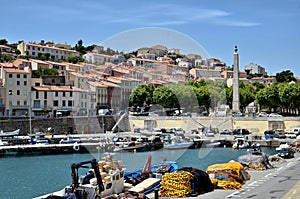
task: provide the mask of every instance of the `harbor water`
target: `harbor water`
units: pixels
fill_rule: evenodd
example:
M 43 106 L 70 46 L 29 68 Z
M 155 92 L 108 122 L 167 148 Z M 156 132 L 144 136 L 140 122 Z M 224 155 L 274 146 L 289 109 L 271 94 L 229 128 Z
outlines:
M 45 156 L 10 156 L 0 157 L 0 199 L 28 199 L 59 190 L 71 184 L 71 164 L 77 162 L 89 160 L 93 158 L 99 159 L 106 155 L 100 153 L 94 154 L 84 153 L 86 154 L 49 155 Z M 238 157 L 247 153 L 246 149 L 242 150 L 234 150 L 231 148 L 202 148 L 198 149 L 166 150 L 162 150 L 147 152 L 134 153 L 124 152 L 118 152 L 114 154 L 114 159 L 121 160 L 127 169 L 128 170 L 143 166 L 148 155 L 152 155 L 152 162 L 155 163 L 165 161 L 177 161 L 179 168 L 186 167 L 194 167 L 205 171 L 210 164 L 221 163 L 227 162 L 231 160 L 237 160 Z M 263 148 L 264 152 L 271 155 L 275 154 L 275 149 Z M 86 170 L 81 171 L 86 173 Z

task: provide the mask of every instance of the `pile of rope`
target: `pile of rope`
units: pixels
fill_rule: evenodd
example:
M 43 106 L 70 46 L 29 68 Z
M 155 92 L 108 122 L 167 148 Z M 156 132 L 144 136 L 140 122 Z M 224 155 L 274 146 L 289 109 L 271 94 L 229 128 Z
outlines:
M 171 173 L 167 173 L 162 176 L 162 180 L 161 184 L 160 195 L 162 197 L 186 197 L 192 193 L 191 182 L 194 176 L 190 172 L 184 171 L 178 171 Z

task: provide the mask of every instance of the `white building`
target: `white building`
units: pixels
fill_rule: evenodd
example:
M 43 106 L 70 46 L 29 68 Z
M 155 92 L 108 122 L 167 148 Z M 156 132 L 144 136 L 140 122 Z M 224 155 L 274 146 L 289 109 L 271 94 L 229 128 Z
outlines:
M 249 74 L 254 74 L 267 75 L 267 71 L 266 73 L 265 68 L 257 64 L 251 63 L 249 64 L 244 67 L 246 72 L 247 71 L 249 70 Z

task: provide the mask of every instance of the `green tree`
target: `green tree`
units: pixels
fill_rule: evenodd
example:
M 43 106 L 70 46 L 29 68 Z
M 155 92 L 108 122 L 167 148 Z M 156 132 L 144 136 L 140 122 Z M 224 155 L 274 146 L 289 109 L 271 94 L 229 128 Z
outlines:
M 9 42 L 5 39 L 0 39 L 0 45 L 7 45 L 8 43 Z
M 279 82 L 287 82 L 296 81 L 296 78 L 295 78 L 293 73 L 289 70 L 286 70 L 279 73 L 276 73 L 276 81 Z
M 51 76 L 53 75 L 56 76 L 60 74 L 58 72 L 57 69 L 51 68 L 42 68 L 44 69 L 38 68 L 40 69 L 34 70 L 32 72 L 32 78 L 39 78 L 43 76 L 49 76 L 47 75 Z
M 76 45 L 75 44 L 74 50 L 75 50 L 81 53 L 81 54 L 85 54 L 86 52 L 86 50 L 84 46 L 83 47 L 83 42 L 80 38 L 80 41 L 79 39 Z
M 15 59 L 12 55 L 1 53 L 0 54 L 0 61 L 1 63 L 6 62 L 11 62 Z
M 149 105 L 152 101 L 153 94 L 154 90 L 154 86 L 151 84 L 140 84 L 133 90 L 130 96 L 130 104 L 132 105 L 143 106 L 144 104 L 145 103 Z
M 84 60 L 81 56 L 76 56 L 72 57 L 68 57 L 67 60 L 70 64 L 71 63 L 75 64 L 81 62 L 85 61 Z
M 176 96 L 168 87 L 164 86 L 160 86 L 156 88 L 153 93 L 153 100 L 158 104 L 162 105 L 164 107 L 175 108 L 180 108 L 178 100 Z
M 276 111 L 279 106 L 280 108 L 280 104 L 281 102 L 279 96 L 277 84 L 271 84 L 270 86 L 266 87 L 263 89 L 259 90 L 256 96 L 256 99 L 259 104 L 260 104 L 261 108 L 269 108 L 269 111 Z
M 251 102 L 255 101 L 255 91 L 256 93 L 254 86 L 251 84 L 245 84 L 241 83 L 240 92 L 240 105 L 242 110 L 244 110 Z
M 186 112 L 190 112 L 192 111 L 194 107 L 198 107 L 198 102 L 196 94 L 193 89 L 193 87 L 189 85 L 179 84 L 171 84 L 167 86 L 172 93 L 174 93 L 177 99 L 180 108 L 185 109 L 184 111 Z
M 227 85 L 225 83 L 221 82 L 206 81 L 208 89 L 210 94 L 211 102 L 211 108 L 213 108 L 218 107 L 218 106 L 223 104 L 227 104 L 227 100 L 226 91 Z
M 197 99 L 197 100 L 199 107 L 203 107 L 203 106 L 208 110 L 211 104 L 211 98 L 210 93 L 207 86 L 202 86 L 198 87 L 193 87 L 193 89 L 196 95 Z

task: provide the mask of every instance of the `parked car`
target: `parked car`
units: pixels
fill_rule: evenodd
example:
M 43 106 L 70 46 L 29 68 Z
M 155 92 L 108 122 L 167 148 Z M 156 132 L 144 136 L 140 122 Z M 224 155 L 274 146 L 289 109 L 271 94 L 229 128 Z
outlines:
M 258 117 L 268 117 L 270 115 L 268 113 L 264 112 L 260 112 L 258 115 Z
M 217 111 L 216 113 L 215 111 L 215 116 L 220 117 L 226 117 L 227 113 L 226 111 Z
M 300 128 L 294 128 L 293 131 L 297 136 L 300 135 Z
M 187 116 L 191 117 L 193 115 L 189 112 L 184 112 L 186 113 L 181 113 L 180 116 Z
M 293 132 L 288 132 L 286 133 L 285 134 L 286 138 L 290 138 L 294 139 L 298 136 Z
M 244 115 L 244 114 L 240 112 L 235 112 L 237 113 L 232 113 L 232 117 L 243 117 Z
M 269 117 L 281 117 L 283 116 L 277 113 L 271 113 L 270 112 Z
M 108 109 L 99 109 L 98 111 L 98 115 L 102 116 L 105 115 L 111 115 L 111 111 Z
M 248 129 L 234 129 L 233 132 L 234 135 L 249 135 L 250 133 Z
M 280 152 L 279 150 L 277 155 L 283 158 L 294 158 L 294 151 L 290 148 L 282 148 L 281 150 L 280 148 Z
M 286 135 L 284 133 L 280 132 L 275 132 L 274 137 L 275 138 L 281 139 L 285 139 L 286 137 Z
M 233 134 L 233 130 L 231 129 L 223 129 L 220 133 L 220 134 L 225 135 L 229 135 Z
M 270 139 L 274 138 L 275 131 L 273 130 L 267 130 L 264 132 L 265 136 L 266 139 Z
M 208 111 L 204 111 L 199 114 L 201 116 L 208 116 L 209 115 Z

